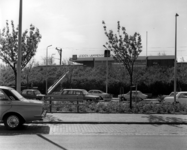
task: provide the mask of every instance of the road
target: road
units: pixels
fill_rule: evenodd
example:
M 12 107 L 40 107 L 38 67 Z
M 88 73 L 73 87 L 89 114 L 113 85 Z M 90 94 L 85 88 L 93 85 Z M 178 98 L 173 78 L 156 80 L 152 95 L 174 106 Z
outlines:
M 0 138 L 0 142 L 1 150 L 186 150 L 187 148 L 187 136 L 169 135 L 171 136 L 165 135 L 160 136 L 156 135 L 137 135 L 139 136 L 131 135 L 76 135 L 43 135 L 37 134 L 39 135 L 29 135 L 7 136 L 1 136 Z
M 187 126 L 184 124 L 179 125 L 173 124 L 165 124 L 161 125 L 157 124 L 28 124 L 24 125 L 22 129 L 12 131 L 6 130 L 2 123 L 0 126 L 0 150 L 49 150 L 82 150 L 145 150 L 187 150 Z

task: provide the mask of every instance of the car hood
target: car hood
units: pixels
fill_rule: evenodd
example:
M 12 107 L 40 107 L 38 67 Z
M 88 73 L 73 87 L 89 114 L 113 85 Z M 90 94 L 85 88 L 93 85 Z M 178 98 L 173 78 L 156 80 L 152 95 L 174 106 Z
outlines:
M 171 100 L 175 98 L 172 96 L 168 96 L 163 99 L 165 100 Z M 177 97 L 176 96 L 176 98 L 177 98 Z
M 32 100 L 28 99 L 30 100 L 26 99 L 22 99 L 21 101 L 26 103 L 35 104 L 43 105 L 43 102 L 38 100 Z
M 89 97 L 91 97 L 96 98 L 100 96 L 88 94 L 84 96 Z
M 46 95 L 42 94 L 37 94 L 37 96 L 44 97 Z

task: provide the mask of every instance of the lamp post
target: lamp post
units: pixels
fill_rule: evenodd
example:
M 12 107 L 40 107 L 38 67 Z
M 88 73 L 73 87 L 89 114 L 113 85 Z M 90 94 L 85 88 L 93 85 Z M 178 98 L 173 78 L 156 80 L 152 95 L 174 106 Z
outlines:
M 106 93 L 108 93 L 108 57 L 110 57 L 110 50 L 105 50 L 104 53 L 104 57 L 106 57 Z
M 21 37 L 22 31 L 22 0 L 20 0 L 20 4 L 19 15 L 19 30 L 18 45 L 18 56 L 17 71 L 16 86 L 16 90 L 19 92 L 21 92 L 21 58 L 22 60 L 21 56 L 22 58 L 21 53 L 21 41 L 22 35 Z
M 49 47 L 53 45 L 48 45 L 50 46 L 47 46 L 46 51 L 46 71 L 47 69 L 48 63 L 48 47 Z M 47 71 L 46 76 L 46 96 L 48 94 L 47 90 L 47 86 L 49 85 L 47 85 L 48 75 L 48 71 Z
M 177 69 L 177 16 L 179 16 L 176 12 L 175 19 L 175 56 L 174 69 L 174 103 L 176 103 L 176 85 L 177 87 L 176 83 Z

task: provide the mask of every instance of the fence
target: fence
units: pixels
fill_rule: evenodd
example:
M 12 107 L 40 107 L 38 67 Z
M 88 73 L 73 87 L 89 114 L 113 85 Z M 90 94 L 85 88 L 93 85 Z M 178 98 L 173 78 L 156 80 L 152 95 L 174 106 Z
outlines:
M 45 104 L 46 110 L 47 108 L 49 112 L 52 113 L 56 112 L 58 111 L 59 113 L 58 109 L 65 107 L 67 108 L 67 106 L 73 106 L 71 105 L 75 106 L 76 111 L 77 113 L 81 112 L 79 110 L 81 105 L 85 105 L 84 101 L 85 103 L 85 101 L 82 96 L 82 98 L 79 97 L 75 98 L 76 97 L 72 98 L 68 98 L 64 97 L 62 101 L 62 97 L 61 99 L 60 96 L 52 95 L 49 96 L 48 94 L 47 96 L 45 96 L 43 100 Z M 53 110 L 56 109 L 56 111 Z M 62 113 L 64 112 L 63 110 Z

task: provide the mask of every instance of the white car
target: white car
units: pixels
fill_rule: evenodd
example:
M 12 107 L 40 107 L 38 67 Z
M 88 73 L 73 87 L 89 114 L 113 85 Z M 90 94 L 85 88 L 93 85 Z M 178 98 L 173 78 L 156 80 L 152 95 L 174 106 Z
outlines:
M 176 102 L 179 103 L 183 104 L 187 104 L 187 91 L 182 91 L 180 92 L 176 92 Z M 167 96 L 164 98 L 164 102 L 169 103 L 174 103 L 174 94 L 170 94 L 172 95 Z
M 42 101 L 34 100 L 29 100 L 25 98 L 15 90 L 12 88 L 4 86 L 0 86 L 0 122 L 3 122 L 8 129 L 16 129 L 20 127 L 25 123 L 34 121 L 35 120 L 40 120 L 44 118 L 42 117 L 45 117 L 47 111 L 45 110 L 44 109 L 44 104 Z
M 144 94 L 140 91 L 136 90 L 138 91 L 135 90 L 133 91 L 132 92 L 132 100 L 135 101 L 141 101 L 147 98 L 149 96 L 145 94 Z M 122 94 L 118 95 L 118 97 L 121 101 L 125 100 L 129 101 L 127 100 L 130 100 L 130 90 L 128 93 L 124 94 Z
M 112 100 L 112 95 L 108 93 L 106 93 L 100 90 L 91 90 L 88 92 L 92 95 L 96 95 L 101 97 L 100 98 L 101 100 L 110 101 Z

